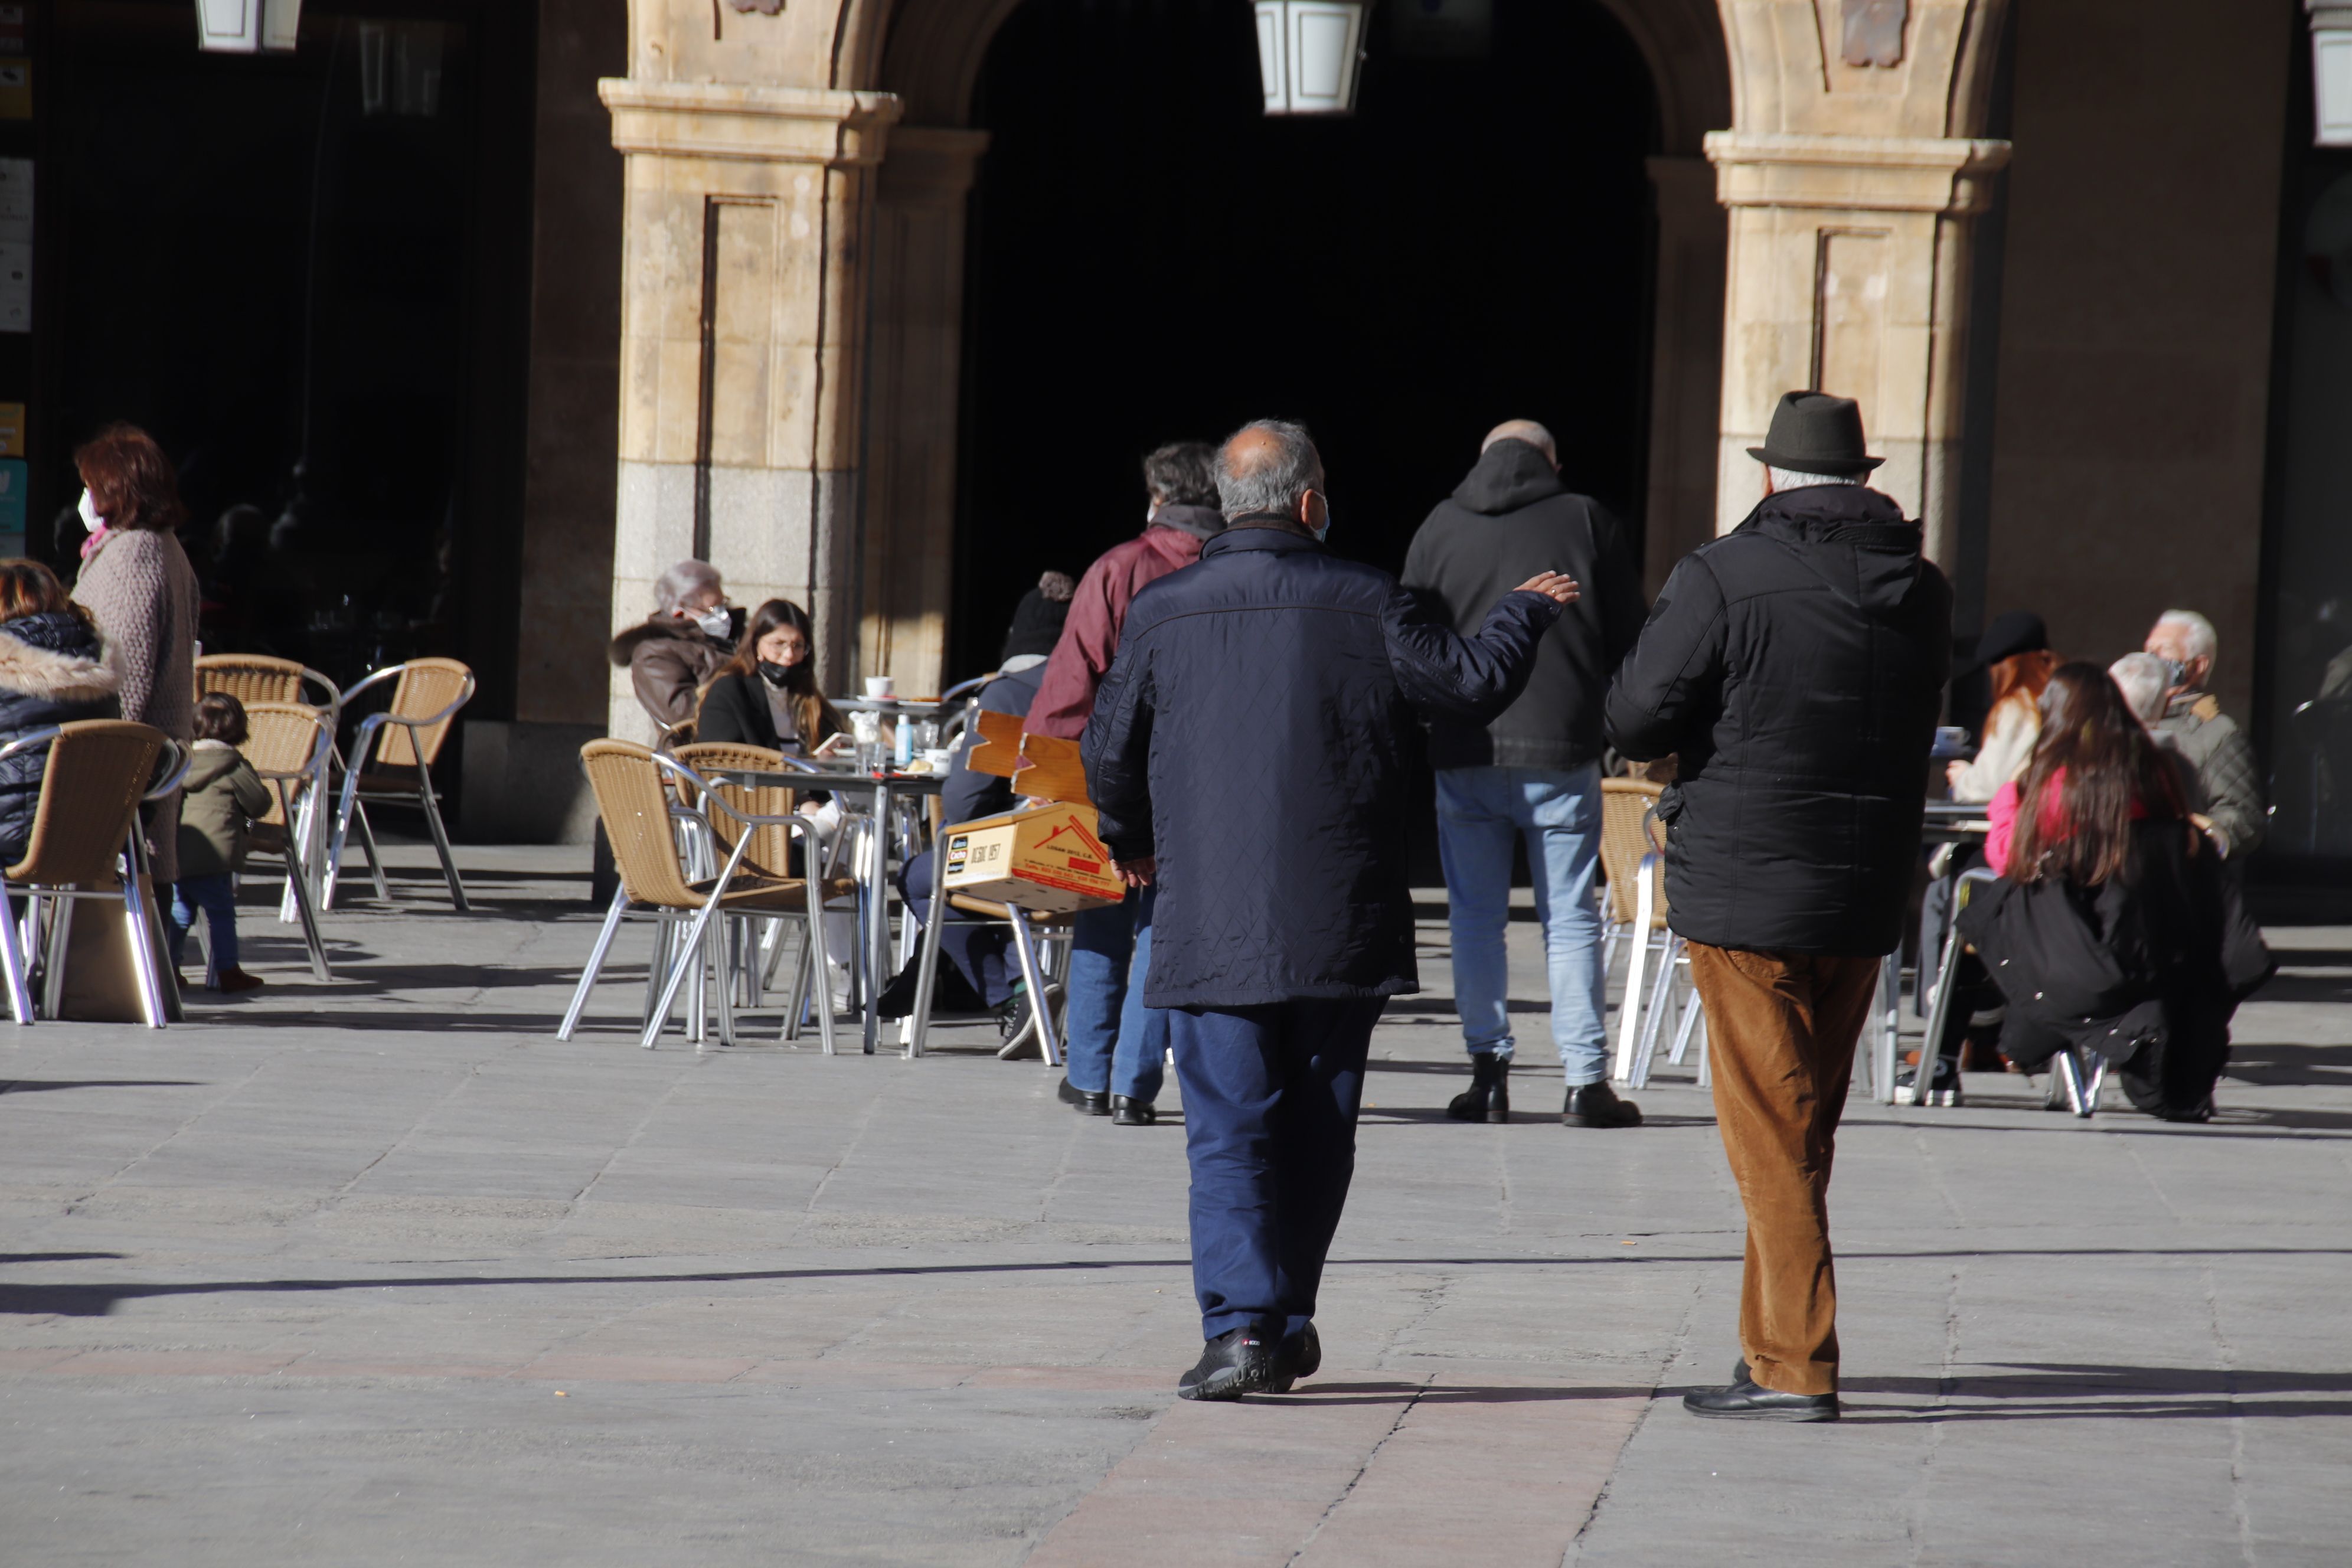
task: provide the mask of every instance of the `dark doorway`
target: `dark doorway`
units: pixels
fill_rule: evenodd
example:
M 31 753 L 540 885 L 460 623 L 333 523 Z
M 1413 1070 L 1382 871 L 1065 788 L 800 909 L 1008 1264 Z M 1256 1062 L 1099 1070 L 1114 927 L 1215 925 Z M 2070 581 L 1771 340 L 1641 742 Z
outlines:
M 973 209 L 951 678 L 990 668 L 1015 599 L 1047 568 L 1075 573 L 1144 523 L 1138 459 L 1169 438 L 1217 438 L 1250 416 L 1301 417 L 1315 431 L 1331 476 L 1335 550 L 1395 570 L 1426 511 L 1463 478 L 1486 429 L 1506 416 L 1536 417 L 1557 431 L 1570 483 L 1599 496 L 1637 525 L 1644 455 L 1651 230 L 1644 159 L 1657 141 L 1651 83 L 1639 52 L 1601 7 L 1577 0 L 1494 0 L 1491 37 L 1467 56 L 1413 54 L 1391 5 L 1375 14 L 1357 116 L 1330 121 L 1264 117 L 1250 10 L 1230 0 L 1028 0 L 994 40 L 981 77 L 975 121 L 992 134 Z
M 179 467 L 191 519 L 182 536 L 205 584 L 206 650 L 265 652 L 302 660 L 347 685 L 369 669 L 426 652 L 467 658 L 484 678 L 483 714 L 510 710 L 520 524 L 522 349 L 528 272 L 531 10 L 463 0 L 311 0 L 292 56 L 201 54 L 185 4 L 68 7 L 44 123 L 41 338 L 50 364 L 32 413 L 37 441 L 32 551 L 71 569 L 79 530 L 57 513 L 76 500 L 70 446 L 118 418 L 148 427 Z

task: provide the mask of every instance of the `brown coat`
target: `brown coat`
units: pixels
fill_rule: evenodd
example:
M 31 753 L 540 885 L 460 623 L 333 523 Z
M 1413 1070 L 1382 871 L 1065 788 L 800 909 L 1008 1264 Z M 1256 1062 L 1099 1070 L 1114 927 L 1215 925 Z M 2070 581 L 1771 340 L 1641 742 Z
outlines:
M 72 597 L 90 612 L 120 670 L 121 717 L 151 725 L 184 745 L 193 740 L 194 696 L 194 663 L 201 595 L 194 571 L 176 538 L 165 531 L 127 530 L 109 532 L 82 567 Z M 152 807 L 148 816 L 154 879 L 160 883 L 177 879 L 177 794 Z
M 689 621 L 659 613 L 642 625 L 625 631 L 613 638 L 608 652 L 613 666 L 630 669 L 633 690 L 642 707 L 661 724 L 673 728 L 695 719 L 699 691 L 729 656 L 729 650 Z

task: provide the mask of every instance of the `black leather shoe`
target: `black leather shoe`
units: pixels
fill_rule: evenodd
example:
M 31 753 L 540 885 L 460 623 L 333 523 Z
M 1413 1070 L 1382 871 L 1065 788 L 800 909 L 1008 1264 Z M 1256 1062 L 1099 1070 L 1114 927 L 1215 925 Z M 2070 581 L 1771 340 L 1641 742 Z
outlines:
M 1471 1055 L 1474 1077 L 1472 1088 L 1450 1100 L 1447 1110 L 1448 1117 L 1462 1121 L 1508 1123 L 1509 1109 L 1507 1080 L 1511 1058 L 1489 1052 Z
M 1180 1378 L 1177 1394 L 1183 1399 L 1201 1401 L 1233 1401 L 1251 1393 L 1271 1390 L 1276 1375 L 1275 1346 L 1256 1329 L 1244 1326 L 1206 1342 L 1201 1360 Z
M 1563 1124 L 1595 1128 L 1636 1127 L 1643 1122 L 1642 1113 L 1635 1103 L 1620 1099 L 1606 1080 L 1569 1088 L 1561 1117 Z
M 1063 1101 L 1073 1106 L 1082 1114 L 1097 1115 L 1110 1115 L 1110 1098 L 1108 1091 L 1088 1091 L 1076 1089 L 1066 1076 L 1060 1082 L 1057 1091 L 1058 1098 Z
M 1835 1393 L 1814 1395 L 1784 1393 L 1761 1387 L 1751 1381 L 1744 1380 L 1724 1388 L 1696 1391 L 1685 1395 L 1685 1409 L 1703 1416 L 1801 1422 L 1827 1422 L 1840 1419 L 1840 1400 Z
M 1114 1095 L 1110 1100 L 1110 1115 L 1116 1126 L 1150 1126 L 1156 1123 L 1156 1109 L 1150 1102 L 1122 1095 Z
M 1313 1375 L 1319 1370 L 1321 1356 L 1319 1335 L 1310 1321 L 1296 1336 L 1286 1337 L 1277 1348 L 1272 1390 L 1278 1394 L 1289 1394 L 1296 1383 Z

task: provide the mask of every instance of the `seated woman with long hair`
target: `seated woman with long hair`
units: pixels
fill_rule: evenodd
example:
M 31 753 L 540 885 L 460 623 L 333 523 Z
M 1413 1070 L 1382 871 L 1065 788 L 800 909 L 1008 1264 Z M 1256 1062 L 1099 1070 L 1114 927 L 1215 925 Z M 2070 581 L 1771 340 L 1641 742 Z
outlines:
M 2065 1048 L 2097 1055 L 2117 1069 L 2133 1105 L 2167 1120 L 2203 1121 L 2211 1115 L 2211 1090 L 2229 1055 L 2228 1026 L 2238 1000 L 2268 975 L 2268 957 L 2221 869 L 2219 849 L 2191 823 L 2176 773 L 2104 668 L 2079 660 L 2058 667 L 2041 698 L 2039 736 L 2021 779 L 2004 784 L 1990 803 L 1987 861 L 2005 880 L 1971 902 L 1958 922 L 2009 1001 L 2000 1048 L 2018 1066 L 2033 1071 Z
M 703 688 L 696 718 L 697 742 L 729 742 L 805 754 L 846 728 L 816 683 L 814 667 L 814 628 L 808 614 L 789 600 L 769 599 L 755 610 L 732 656 Z

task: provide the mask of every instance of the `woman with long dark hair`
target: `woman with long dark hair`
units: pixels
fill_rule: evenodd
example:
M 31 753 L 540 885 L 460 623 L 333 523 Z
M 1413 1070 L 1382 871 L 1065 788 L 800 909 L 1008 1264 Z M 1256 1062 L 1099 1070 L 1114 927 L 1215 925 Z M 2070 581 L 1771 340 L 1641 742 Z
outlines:
M 769 599 L 754 611 L 732 658 L 721 666 L 702 691 L 697 714 L 697 742 L 730 742 L 788 752 L 810 752 L 845 726 L 817 684 L 814 666 L 814 626 L 803 608 L 784 599 Z
M 1958 921 L 2008 1000 L 2000 1048 L 2025 1070 L 2040 1068 L 2063 1049 L 2104 1058 L 2117 1070 L 2133 1104 L 2165 1120 L 2204 1121 L 2212 1114 L 2211 1091 L 2229 1054 L 2228 1025 L 2238 1001 L 2268 976 L 2269 958 L 2221 868 L 2220 849 L 2191 822 L 2175 771 L 2104 668 L 2080 660 L 2058 667 L 2041 698 L 2039 739 L 2021 779 L 2004 784 L 1990 804 L 1987 860 L 2005 879 L 1972 901 Z

